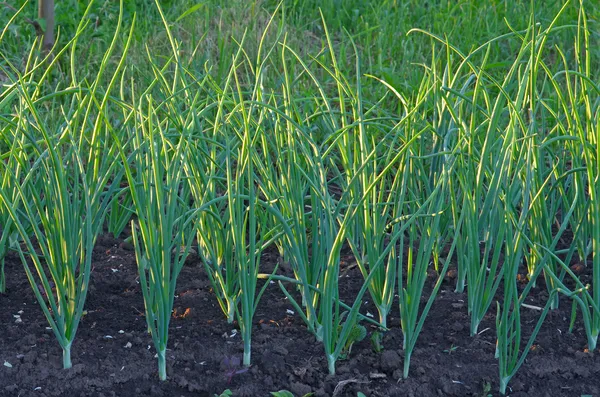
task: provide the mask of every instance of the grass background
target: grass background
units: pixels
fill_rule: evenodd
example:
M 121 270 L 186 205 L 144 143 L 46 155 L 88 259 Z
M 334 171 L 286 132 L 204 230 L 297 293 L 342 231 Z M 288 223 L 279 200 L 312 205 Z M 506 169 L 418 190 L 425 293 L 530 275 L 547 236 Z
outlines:
M 286 42 L 303 56 L 319 54 L 326 44 L 320 10 L 333 39 L 342 72 L 348 76 L 356 73 L 355 58 L 352 41 L 357 44 L 362 72 L 381 77 L 405 95 L 410 96 L 418 89 L 423 73 L 423 64 L 430 64 L 435 44 L 430 37 L 418 32 L 407 34 L 413 28 L 423 29 L 446 39 L 466 54 L 489 40 L 511 32 L 525 30 L 529 24 L 531 9 L 541 28 L 547 27 L 563 4 L 564 0 L 525 1 L 521 0 L 385 0 L 381 1 L 359 0 L 284 0 L 278 10 L 279 2 L 274 0 L 193 1 L 189 0 L 172 0 L 160 2 L 175 35 L 182 42 L 181 53 L 191 55 L 189 69 L 197 74 L 210 73 L 219 84 L 229 69 L 237 44 L 246 31 L 245 49 L 251 57 L 256 54 L 261 35 L 275 11 L 276 28 L 270 30 L 267 43 L 274 44 L 286 34 Z M 128 65 L 140 82 L 153 76 L 148 67 L 146 47 L 156 57 L 170 55 L 170 49 L 167 36 L 153 1 L 144 0 L 125 0 L 123 25 L 129 26 L 134 14 L 138 16 L 133 44 L 128 55 Z M 94 73 L 112 39 L 119 12 L 119 2 L 98 0 L 93 3 L 88 26 L 80 41 L 77 63 L 80 73 Z M 19 17 L 0 44 L 1 53 L 16 65 L 24 64 L 35 34 L 33 27 Z M 56 0 L 56 21 L 59 32 L 59 46 L 66 43 L 74 33 L 88 2 L 76 0 Z M 520 44 L 517 40 L 506 38 L 491 45 L 487 69 L 500 76 L 512 62 Z M 558 61 L 553 46 L 573 42 L 576 29 L 565 29 L 549 37 L 544 62 L 552 67 Z M 572 0 L 557 25 L 576 25 L 580 1 Z M 600 2 L 584 0 L 592 31 L 597 31 Z M 22 16 L 33 19 L 37 17 L 36 1 L 29 1 Z M 0 26 L 4 26 L 15 11 L 0 6 Z M 595 66 L 599 60 L 600 45 L 593 45 Z M 277 84 L 278 69 L 268 74 L 272 84 Z M 19 7 L 27 2 L 19 0 L 13 6 Z M 568 57 L 572 48 L 562 46 Z

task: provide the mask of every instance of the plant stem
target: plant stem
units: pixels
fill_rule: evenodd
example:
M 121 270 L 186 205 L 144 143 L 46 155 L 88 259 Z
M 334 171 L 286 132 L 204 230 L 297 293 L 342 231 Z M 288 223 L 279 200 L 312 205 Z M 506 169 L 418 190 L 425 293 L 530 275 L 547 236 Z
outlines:
M 592 352 L 596 349 L 598 336 L 598 330 L 594 330 L 588 339 L 588 349 L 591 353 Z
M 476 316 L 472 314 L 471 317 L 471 323 L 470 336 L 474 336 L 478 333 L 478 329 L 480 322 L 478 316 Z
M 550 308 L 550 310 L 554 310 L 559 308 L 559 298 L 558 293 L 553 299 Z
M 459 274 L 457 278 L 457 282 L 455 290 L 456 293 L 462 293 L 464 292 L 465 284 L 465 278 L 464 274 L 461 273 L 465 272 L 461 269 L 459 269 Z
M 234 300 L 229 297 L 226 297 L 228 313 L 227 316 L 227 320 L 228 324 L 232 324 L 234 320 L 235 316 L 235 304 Z
M 63 347 L 63 367 L 64 369 L 68 369 L 72 368 L 71 355 L 71 344 L 67 345 L 68 346 Z
M 319 325 L 318 323 L 317 328 L 315 333 L 316 341 L 320 343 L 323 342 L 323 334 L 324 332 L 323 327 L 320 323 Z
M 166 365 L 166 349 L 162 349 L 158 351 L 158 362 L 159 374 L 159 378 L 162 382 L 167 380 Z
M 404 366 L 403 375 L 404 379 L 408 378 L 409 373 L 411 356 L 411 352 L 407 351 L 405 351 Z
M 246 367 L 250 367 L 251 363 L 251 343 L 248 337 L 244 342 L 244 344 L 243 365 Z
M 506 394 L 506 390 L 508 382 L 506 379 L 502 378 L 501 377 L 500 382 L 499 390 L 502 395 L 504 395 Z
M 335 367 L 336 360 L 334 356 L 332 355 L 327 355 L 328 367 L 330 375 L 335 375 L 336 370 Z
M 379 317 L 379 321 L 380 323 L 383 328 L 387 328 L 387 321 L 388 309 L 383 307 L 378 307 Z

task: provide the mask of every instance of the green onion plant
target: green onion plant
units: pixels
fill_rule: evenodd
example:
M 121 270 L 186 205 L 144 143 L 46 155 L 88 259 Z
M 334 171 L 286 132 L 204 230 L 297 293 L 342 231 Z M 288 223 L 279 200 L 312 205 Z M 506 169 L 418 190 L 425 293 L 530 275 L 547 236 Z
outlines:
M 100 92 L 98 88 L 121 31 L 118 27 L 112 44 L 105 54 L 105 61 L 88 88 L 74 89 L 57 87 L 48 91 L 48 85 L 59 59 L 70 50 L 74 53 L 78 37 L 86 27 L 85 18 L 80 24 L 74 38 L 63 47 L 42 59 L 37 58 L 35 46 L 30 53 L 24 72 L 9 64 L 11 76 L 16 76 L 3 93 L 3 97 L 14 96 L 17 116 L 11 121 L 12 135 L 17 138 L 9 153 L 8 162 L 2 161 L 2 178 L 5 182 L 0 190 L 0 199 L 4 214 L 8 214 L 25 247 L 14 243 L 35 296 L 63 351 L 63 368 L 71 368 L 71 349 L 84 309 L 90 279 L 92 248 L 101 229 L 108 204 L 111 200 L 113 191 L 109 181 L 115 177 L 115 163 L 109 160 L 115 156 L 117 145 L 105 139 L 111 127 L 104 115 L 112 101 L 110 91 L 122 68 L 125 57 L 120 57 L 110 79 L 111 83 Z M 73 86 L 80 86 L 73 58 L 71 76 Z M 48 114 L 45 110 L 48 105 L 57 106 L 61 111 Z M 85 153 L 96 153 L 91 162 Z M 131 31 L 124 50 L 130 43 Z
M 173 129 L 167 118 L 160 117 L 160 104 L 155 106 L 152 96 L 140 100 L 129 158 L 121 151 L 137 219 L 132 221 L 131 227 L 142 292 L 144 299 L 147 325 L 157 352 L 160 380 L 166 380 L 166 355 L 171 315 L 178 277 L 188 256 L 193 237 L 194 223 L 193 211 L 189 208 L 189 188 L 184 178 L 183 167 L 189 148 L 188 138 L 183 131 L 182 136 L 172 137 Z

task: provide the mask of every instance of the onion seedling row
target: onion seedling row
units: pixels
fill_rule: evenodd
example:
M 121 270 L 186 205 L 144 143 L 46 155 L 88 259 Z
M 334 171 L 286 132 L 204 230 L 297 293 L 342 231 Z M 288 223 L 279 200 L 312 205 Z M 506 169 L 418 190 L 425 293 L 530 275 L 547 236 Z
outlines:
M 578 20 L 573 25 L 558 25 L 573 4 L 564 4 L 547 26 L 538 24 L 533 7 L 528 26 L 491 39 L 465 53 L 444 37 L 417 28 L 409 31 L 408 38 L 431 41 L 431 60 L 413 67 L 421 78 L 417 90 L 387 73 L 374 73 L 362 36 L 331 30 L 326 10 L 321 13 L 319 50 L 305 54 L 283 24 L 287 4 L 277 5 L 256 38 L 251 32 L 217 45 L 224 54 L 218 65 L 198 64 L 200 45 L 189 52 L 177 24 L 200 8 L 189 9 L 175 21 L 154 2 L 163 26 L 167 54 L 155 55 L 148 44 L 143 59 L 147 74 L 125 61 L 136 36 L 136 18 L 125 19 L 122 0 L 117 28 L 99 64 L 92 70 L 79 67 L 80 39 L 90 28 L 91 3 L 71 39 L 61 41 L 46 55 L 34 46 L 21 64 L 14 64 L 3 54 L 0 65 L 0 134 L 0 294 L 7 293 L 3 262 L 10 251 L 17 252 L 35 296 L 63 352 L 63 367 L 72 367 L 72 349 L 92 278 L 92 252 L 98 235 L 107 232 L 133 240 L 148 335 L 156 351 L 159 380 L 167 380 L 170 324 L 180 276 L 193 249 L 202 264 L 189 270 L 206 276 L 223 320 L 240 329 L 244 367 L 251 366 L 255 316 L 264 296 L 280 294 L 323 350 L 323 369 L 334 375 L 339 362 L 356 354 L 355 344 L 371 333 L 380 349 L 404 349 L 402 376 L 407 377 L 429 314 L 442 288 L 466 296 L 470 335 L 475 337 L 494 304 L 499 391 L 506 394 L 550 312 L 567 303 L 571 308 L 570 331 L 581 321 L 590 351 L 596 350 L 600 325 L 600 91 L 594 42 L 598 36 L 582 1 L 578 6 Z M 360 283 L 353 293 L 343 294 L 342 253 L 354 258 L 355 270 L 348 274 Z M 541 294 L 539 318 L 526 325 L 520 311 L 526 300 Z M 591 281 L 586 285 L 571 267 L 574 261 L 590 267 Z M 512 56 L 497 63 L 496 47 L 511 48 Z M 553 39 L 568 32 L 574 37 L 572 49 Z M 385 333 L 396 327 L 403 333 L 402 343 L 393 341 Z M 278 262 L 266 265 L 264 252 L 278 252 Z M 455 284 L 446 282 L 451 272 L 456 274 Z M 549 61 L 549 43 L 557 43 Z

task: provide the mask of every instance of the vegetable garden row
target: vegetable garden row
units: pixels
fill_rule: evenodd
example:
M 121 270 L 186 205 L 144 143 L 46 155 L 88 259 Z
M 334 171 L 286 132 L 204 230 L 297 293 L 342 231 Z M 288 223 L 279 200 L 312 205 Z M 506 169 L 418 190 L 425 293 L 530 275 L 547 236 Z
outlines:
M 69 44 L 43 56 L 34 49 L 23 66 L 3 61 L 0 71 L 8 78 L 0 93 L 1 160 L 0 165 L 0 259 L 11 249 L 19 254 L 35 296 L 62 350 L 64 368 L 71 368 L 71 348 L 86 306 L 94 243 L 106 231 L 118 236 L 129 229 L 135 250 L 148 330 L 157 354 L 159 379 L 167 380 L 166 351 L 178 277 L 191 250 L 198 253 L 226 321 L 238 323 L 243 341 L 243 365 L 252 366 L 253 319 L 266 287 L 275 283 L 322 348 L 332 375 L 337 364 L 366 333 L 365 324 L 384 330 L 400 325 L 404 339 L 404 377 L 409 377 L 411 356 L 448 269 L 457 269 L 456 292 L 466 291 L 471 335 L 477 335 L 485 315 L 495 311 L 500 392 L 504 394 L 511 379 L 524 362 L 548 313 L 560 305 L 572 306 L 572 323 L 583 320 L 589 351 L 595 350 L 600 326 L 600 151 L 600 87 L 594 79 L 590 49 L 599 37 L 587 27 L 588 16 L 582 6 L 577 26 L 537 25 L 493 40 L 465 55 L 442 38 L 432 35 L 432 60 L 424 67 L 420 90 L 406 95 L 382 78 L 361 73 L 361 51 L 355 45 L 356 79 L 341 72 L 335 45 L 324 24 L 324 50 L 313 57 L 301 56 L 281 35 L 275 44 L 262 37 L 256 58 L 244 50 L 247 37 L 242 38 L 225 80 L 215 81 L 207 68 L 202 76 L 191 71 L 192 58 L 178 50 L 180 43 L 163 17 L 172 52 L 170 59 L 156 58 L 147 50 L 154 79 L 142 88 L 135 82 L 126 54 L 135 31 L 135 20 L 118 22 L 114 39 L 94 77 L 77 75 L 78 37 L 87 25 L 83 22 Z M 349 248 L 364 279 L 362 288 L 351 301 L 339 298 L 340 251 Z M 531 335 L 524 339 L 520 313 L 526 299 L 540 290 L 541 279 L 549 295 Z M 520 49 L 500 72 L 486 61 L 491 47 L 508 39 L 519 41 Z M 294 276 L 263 271 L 262 252 L 274 246 Z M 547 45 L 555 30 L 576 30 L 576 42 L 558 46 Z M 570 267 L 574 261 L 589 265 L 593 282 L 585 286 Z M 369 318 L 361 307 L 367 297 L 376 305 L 378 315 Z M 365 92 L 365 79 L 382 90 L 378 99 Z M 559 72 L 543 58 L 549 50 L 556 56 Z M 524 289 L 516 276 L 523 265 L 528 271 Z M 431 270 L 437 279 L 431 292 L 424 287 Z M 267 71 L 277 70 L 276 84 L 263 80 Z M 118 41 L 125 40 L 124 50 L 113 65 Z M 391 312 L 400 317 L 399 325 L 388 322 Z M 0 292 L 5 286 L 4 271 L 0 272 Z M 416 29 L 409 34 L 429 35 Z

